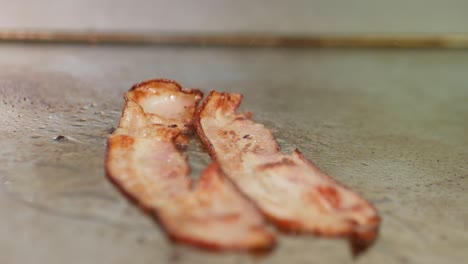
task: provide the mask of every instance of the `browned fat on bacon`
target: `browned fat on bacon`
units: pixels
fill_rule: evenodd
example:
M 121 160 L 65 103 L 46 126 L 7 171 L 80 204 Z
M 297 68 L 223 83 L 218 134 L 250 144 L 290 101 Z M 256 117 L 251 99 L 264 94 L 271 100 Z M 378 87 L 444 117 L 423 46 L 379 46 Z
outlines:
M 202 96 L 201 92 L 194 90 L 184 91 L 177 83 L 167 80 L 153 80 L 135 86 L 125 95 L 126 102 L 118 129 L 109 137 L 106 164 L 107 174 L 116 185 L 149 213 L 157 217 L 161 225 L 173 240 L 212 250 L 246 250 L 269 249 L 275 244 L 275 237 L 266 229 L 263 217 L 248 200 L 244 198 L 232 184 L 224 178 L 221 171 L 214 162 L 202 173 L 198 185 L 192 191 L 192 181 L 189 177 L 190 170 L 186 158 L 176 146 L 176 142 L 186 142 L 186 138 L 180 133 L 189 131 L 195 109 Z
M 368 246 L 376 237 L 380 220 L 376 210 L 371 204 L 321 171 L 309 161 L 296 149 L 290 156 L 280 152 L 280 148 L 273 135 L 268 129 L 250 119 L 251 114 L 237 113 L 237 109 L 243 97 L 239 94 L 219 93 L 213 90 L 198 109 L 195 124 L 199 135 L 213 158 L 219 163 L 221 168 L 243 193 L 253 201 L 268 219 L 281 229 L 288 231 L 312 233 L 318 235 L 347 237 L 351 238 L 355 245 Z

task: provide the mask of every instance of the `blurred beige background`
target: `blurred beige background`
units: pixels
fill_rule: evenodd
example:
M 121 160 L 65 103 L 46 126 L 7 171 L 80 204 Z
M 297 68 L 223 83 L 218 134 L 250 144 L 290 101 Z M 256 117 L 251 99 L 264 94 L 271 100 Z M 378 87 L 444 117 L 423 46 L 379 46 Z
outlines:
M 298 0 L 294 1 L 272 0 L 246 0 L 228 1 L 208 0 L 190 1 L 136 0 L 132 1 L 120 0 L 83 0 L 79 1 L 67 0 L 30 0 L 22 1 L 0 0 L 0 29 L 88 30 L 130 31 L 209 32 L 231 32 L 242 33 L 263 32 L 289 34 L 344 33 L 468 33 L 468 1 L 458 0 L 396 0 L 392 1 L 374 0 L 357 0 L 353 1 L 339 0 Z

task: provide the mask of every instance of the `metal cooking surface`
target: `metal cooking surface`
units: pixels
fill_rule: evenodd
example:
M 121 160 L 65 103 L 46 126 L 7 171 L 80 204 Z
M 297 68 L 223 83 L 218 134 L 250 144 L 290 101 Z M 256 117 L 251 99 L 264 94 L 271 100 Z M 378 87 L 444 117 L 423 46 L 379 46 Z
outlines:
M 272 130 L 285 150 L 289 151 L 297 147 L 322 169 L 373 202 L 383 217 L 380 237 L 372 248 L 357 259 L 357 263 L 460 263 L 467 258 L 468 234 L 467 196 L 468 180 L 468 92 L 465 75 L 468 70 L 468 51 L 403 50 L 335 50 L 219 48 L 44 45 L 1 45 L 0 50 L 0 197 L 0 236 L 7 239 L 0 240 L 0 263 L 248 263 L 345 263 L 353 261 L 345 240 L 322 239 L 311 236 L 280 236 L 278 247 L 268 255 L 259 257 L 243 254 L 214 254 L 169 243 L 156 224 L 125 199 L 104 175 L 103 164 L 106 137 L 117 124 L 123 102 L 122 95 L 132 84 L 149 78 L 162 77 L 175 79 L 187 88 L 200 87 L 205 93 L 212 89 L 244 93 L 245 97 L 243 108 L 253 111 L 255 120 L 265 124 Z M 209 157 L 194 138 L 188 151 L 195 176 L 209 161 Z

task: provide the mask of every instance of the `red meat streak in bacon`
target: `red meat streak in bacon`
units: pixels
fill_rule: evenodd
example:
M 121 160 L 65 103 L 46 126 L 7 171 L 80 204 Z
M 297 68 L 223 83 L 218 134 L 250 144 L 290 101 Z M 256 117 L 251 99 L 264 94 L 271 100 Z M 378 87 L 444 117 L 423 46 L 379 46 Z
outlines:
M 189 177 L 190 170 L 186 157 L 176 148 L 176 143 L 187 143 L 187 139 L 180 132 L 189 132 L 196 107 L 203 94 L 197 90 L 184 91 L 177 83 L 167 80 L 152 80 L 135 86 L 125 95 L 126 102 L 118 129 L 109 137 L 106 164 L 107 175 L 119 188 L 148 212 L 156 216 L 169 237 L 176 241 L 186 243 L 207 249 L 216 250 L 258 250 L 271 248 L 275 242 L 274 236 L 266 229 L 263 218 L 253 205 L 239 193 L 235 186 L 225 179 L 217 164 L 213 163 L 202 173 L 198 185 L 192 191 L 192 181 Z
M 251 113 L 236 113 L 243 97 L 239 94 L 219 93 L 213 90 L 209 96 L 205 99 L 197 111 L 195 124 L 198 134 L 213 158 L 217 161 L 224 172 L 230 179 L 247 197 L 251 199 L 269 220 L 282 230 L 301 233 L 301 232 L 334 237 L 350 237 L 355 254 L 372 243 L 377 236 L 380 219 L 376 210 L 371 204 L 321 171 L 309 161 L 297 149 L 290 155 L 280 152 L 280 148 L 272 133 L 262 125 L 251 121 Z

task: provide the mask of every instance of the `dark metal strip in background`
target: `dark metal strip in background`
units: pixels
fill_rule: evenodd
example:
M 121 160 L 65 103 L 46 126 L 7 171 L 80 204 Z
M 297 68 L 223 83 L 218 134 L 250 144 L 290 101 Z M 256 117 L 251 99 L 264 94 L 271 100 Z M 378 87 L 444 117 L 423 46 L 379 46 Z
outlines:
M 217 46 L 233 46 L 304 47 L 327 48 L 468 48 L 468 34 L 419 35 L 415 34 L 373 34 L 333 35 L 321 34 L 305 36 L 291 36 L 256 34 L 199 34 L 195 33 L 181 34 L 155 33 L 127 33 L 105 32 L 80 32 L 58 31 L 46 31 L 0 30 L 0 42 L 63 43 L 100 44 L 127 44 L 178 45 Z

